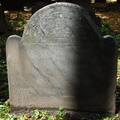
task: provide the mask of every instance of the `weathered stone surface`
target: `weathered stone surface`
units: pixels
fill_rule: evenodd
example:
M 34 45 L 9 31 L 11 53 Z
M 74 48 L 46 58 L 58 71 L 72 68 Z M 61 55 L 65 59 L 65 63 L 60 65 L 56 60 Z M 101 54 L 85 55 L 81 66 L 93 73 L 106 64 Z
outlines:
M 7 58 L 8 74 L 10 97 L 11 110 L 27 108 L 30 109 L 34 108 L 47 109 L 55 109 L 61 106 L 66 109 L 73 110 L 82 110 L 94 112 L 100 112 L 108 114 L 114 114 L 115 110 L 115 105 L 116 75 L 117 47 L 116 49 L 115 39 L 110 36 L 106 36 L 103 38 L 99 29 L 95 22 L 94 17 L 88 11 L 81 7 L 73 4 L 67 3 L 56 3 L 45 7 L 36 12 L 31 18 L 28 23 L 24 31 L 22 38 L 18 36 L 10 36 L 7 41 Z

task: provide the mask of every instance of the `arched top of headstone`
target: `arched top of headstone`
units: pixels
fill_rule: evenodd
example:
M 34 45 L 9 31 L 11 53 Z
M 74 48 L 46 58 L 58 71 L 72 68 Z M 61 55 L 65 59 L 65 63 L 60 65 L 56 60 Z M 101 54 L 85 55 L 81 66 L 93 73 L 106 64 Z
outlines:
M 23 38 L 22 36 L 22 41 L 25 45 L 25 43 L 29 44 L 38 43 L 56 43 L 61 42 L 68 43 L 88 42 L 101 42 L 100 38 L 102 38 L 98 27 L 95 23 L 88 11 L 82 7 L 74 4 L 61 2 L 59 3 L 55 3 L 47 6 L 37 11 L 30 19 L 24 31 Z

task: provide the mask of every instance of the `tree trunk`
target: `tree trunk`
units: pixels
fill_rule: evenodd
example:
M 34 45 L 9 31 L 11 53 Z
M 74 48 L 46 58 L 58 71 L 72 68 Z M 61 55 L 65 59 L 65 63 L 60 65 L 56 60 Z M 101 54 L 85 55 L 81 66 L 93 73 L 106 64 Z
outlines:
M 0 34 L 6 32 L 7 30 L 7 26 L 5 18 L 4 12 L 0 3 Z
M 4 10 L 19 10 L 23 9 L 24 0 L 1 0 L 1 4 L 2 4 Z
M 95 0 L 96 3 L 106 3 L 106 0 Z
M 117 0 L 117 3 L 120 3 L 120 0 Z

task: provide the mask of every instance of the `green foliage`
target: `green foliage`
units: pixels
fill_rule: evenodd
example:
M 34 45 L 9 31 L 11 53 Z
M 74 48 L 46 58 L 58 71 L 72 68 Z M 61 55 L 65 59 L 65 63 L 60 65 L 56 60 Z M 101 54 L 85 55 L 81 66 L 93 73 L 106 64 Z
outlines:
M 8 25 L 8 29 L 11 30 L 19 31 L 23 31 L 24 27 L 24 21 L 20 20 L 15 21 L 13 20 L 9 20 Z
M 37 109 L 35 110 L 34 111 L 32 115 L 33 120 L 34 119 L 38 119 L 43 117 L 47 119 L 48 120 L 53 120 L 53 116 L 50 116 L 48 112 L 47 111 L 41 112 Z
M 107 117 L 102 119 L 103 120 L 120 120 L 120 115 L 118 114 L 117 114 L 112 118 Z
M 101 22 L 101 30 L 104 36 L 105 35 L 109 35 L 107 34 L 114 36 L 117 41 L 119 49 L 120 47 L 120 33 L 118 32 L 112 31 L 110 27 L 110 22 Z
M 44 117 L 48 118 L 50 116 L 49 113 L 48 114 L 46 110 L 45 112 L 41 112 L 41 116 Z
M 34 111 L 34 112 L 32 116 L 33 118 L 38 119 L 40 117 L 40 113 L 38 109 L 37 109 L 35 110 Z
M 110 23 L 108 22 L 101 22 L 102 25 L 101 30 L 104 35 L 105 35 L 109 34 L 111 30 L 110 27 Z
M 120 82 L 120 80 L 117 80 L 118 85 Z
M 2 60 L 0 60 L 0 75 L 3 76 L 1 75 L 6 75 L 7 71 L 6 70 L 7 65 L 6 64 L 6 60 L 4 59 Z
M 0 118 L 4 119 L 5 120 L 14 120 L 15 117 L 9 114 L 10 109 L 9 104 L 9 100 L 5 102 L 4 103 L 0 102 Z
M 47 111 L 41 112 L 37 109 L 33 111 L 33 114 L 31 115 L 26 114 L 25 116 L 25 114 L 21 114 L 18 116 L 12 115 L 8 112 L 10 112 L 9 100 L 5 102 L 3 103 L 4 102 L 0 102 L 0 118 L 2 118 L 4 120 L 33 120 L 42 119 L 42 118 L 46 120 L 63 120 L 65 115 L 65 111 L 66 112 L 62 107 L 59 107 L 59 111 L 60 112 L 56 113 L 56 117 L 51 116 Z
M 59 109 L 59 113 L 56 113 L 56 120 L 62 120 L 65 116 L 66 111 L 65 110 L 63 107 L 59 107 L 58 111 Z
M 47 118 L 47 120 L 53 120 L 54 117 L 50 115 L 47 111 L 41 112 L 40 113 L 38 109 L 37 109 L 35 110 L 34 111 L 32 116 L 34 119 L 38 119 L 42 117 Z M 60 112 L 56 113 L 56 117 L 55 120 L 63 120 L 66 112 L 64 108 L 63 107 L 59 107 L 58 109 L 59 111 Z
M 120 76 L 120 59 L 118 59 L 118 63 L 117 70 L 117 75 Z M 119 80 L 116 81 L 119 82 Z
M 13 20 L 10 20 L 9 22 L 9 26 L 12 27 L 15 25 Z
M 119 49 L 120 47 L 120 33 L 115 33 L 113 34 L 117 41 Z

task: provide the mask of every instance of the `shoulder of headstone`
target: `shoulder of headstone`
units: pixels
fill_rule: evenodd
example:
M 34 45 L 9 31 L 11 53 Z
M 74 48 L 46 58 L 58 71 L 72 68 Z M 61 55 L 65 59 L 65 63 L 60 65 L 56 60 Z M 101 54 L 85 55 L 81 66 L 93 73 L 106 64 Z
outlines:
M 7 41 L 10 40 L 21 40 L 21 36 L 17 35 L 12 35 L 8 37 Z
M 117 40 L 115 39 L 116 38 L 111 35 L 105 35 L 104 37 L 103 35 L 104 43 L 111 45 L 117 46 Z
M 21 37 L 17 35 L 13 35 L 9 36 L 6 42 L 6 49 L 10 47 L 11 45 L 13 48 L 17 45 L 20 45 L 21 39 Z

